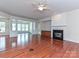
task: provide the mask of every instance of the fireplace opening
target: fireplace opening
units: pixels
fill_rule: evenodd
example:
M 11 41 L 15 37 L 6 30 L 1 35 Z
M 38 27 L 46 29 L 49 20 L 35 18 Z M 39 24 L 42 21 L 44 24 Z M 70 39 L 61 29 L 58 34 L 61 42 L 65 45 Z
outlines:
M 59 40 L 63 40 L 63 30 L 53 30 L 53 39 L 54 39 L 57 40 L 55 39 Z

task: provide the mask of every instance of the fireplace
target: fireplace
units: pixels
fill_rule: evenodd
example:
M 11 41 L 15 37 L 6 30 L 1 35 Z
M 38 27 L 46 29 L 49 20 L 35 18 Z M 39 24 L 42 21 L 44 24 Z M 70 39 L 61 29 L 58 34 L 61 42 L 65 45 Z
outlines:
M 59 40 L 63 40 L 63 30 L 53 30 L 53 39 L 54 39 L 57 40 L 55 39 Z

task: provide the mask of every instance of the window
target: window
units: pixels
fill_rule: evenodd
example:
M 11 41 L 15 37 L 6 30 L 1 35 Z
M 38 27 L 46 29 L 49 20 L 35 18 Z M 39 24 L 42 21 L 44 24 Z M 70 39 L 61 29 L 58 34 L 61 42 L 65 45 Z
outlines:
M 37 23 L 33 22 L 33 28 L 32 28 L 34 32 L 36 29 L 36 24 Z
M 25 24 L 25 31 L 29 31 L 29 25 L 27 24 Z
M 30 22 L 30 31 L 32 34 L 32 22 Z
M 25 24 L 22 24 L 22 31 L 25 31 Z
M 0 22 L 0 32 L 5 32 L 5 22 Z
M 21 31 L 21 24 L 17 24 L 17 31 Z
M 25 21 L 21 20 L 17 20 L 13 19 L 12 22 L 12 31 L 17 31 L 19 33 L 26 32 L 30 31 L 28 32 L 32 32 L 32 22 Z
M 16 31 L 16 23 L 12 23 L 12 31 Z

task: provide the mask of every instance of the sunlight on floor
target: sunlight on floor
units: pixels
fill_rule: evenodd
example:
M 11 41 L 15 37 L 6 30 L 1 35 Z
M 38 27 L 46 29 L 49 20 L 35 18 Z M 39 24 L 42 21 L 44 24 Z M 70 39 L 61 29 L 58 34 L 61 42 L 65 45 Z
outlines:
M 28 44 L 28 41 L 29 37 L 28 39 L 29 35 L 28 33 L 25 34 L 18 34 L 17 43 L 17 45 L 22 45 L 22 46 L 26 44 L 27 42 Z
M 0 51 L 4 51 L 6 47 L 5 37 L 0 37 Z

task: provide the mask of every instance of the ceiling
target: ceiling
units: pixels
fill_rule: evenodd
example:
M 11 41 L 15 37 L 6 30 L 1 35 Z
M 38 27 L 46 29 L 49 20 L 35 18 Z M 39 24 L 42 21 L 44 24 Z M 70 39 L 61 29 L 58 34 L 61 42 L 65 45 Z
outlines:
M 0 11 L 10 14 L 10 15 L 22 17 L 32 19 L 41 19 L 46 18 L 57 13 L 59 13 L 69 11 L 76 9 L 78 9 L 79 7 L 79 0 L 48 0 L 47 2 L 50 9 L 50 10 L 42 12 L 40 12 L 35 9 L 36 7 L 31 4 L 36 3 L 36 1 L 34 0 L 0 0 Z M 36 0 L 38 1 L 40 0 Z

